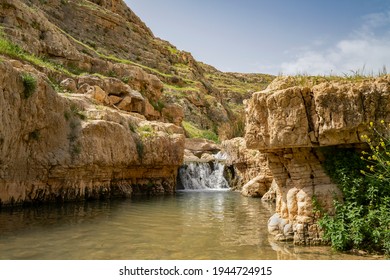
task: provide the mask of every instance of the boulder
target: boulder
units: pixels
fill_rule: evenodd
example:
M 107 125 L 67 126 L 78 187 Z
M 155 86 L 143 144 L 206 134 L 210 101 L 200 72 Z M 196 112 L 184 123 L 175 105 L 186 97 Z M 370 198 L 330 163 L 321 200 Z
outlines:
M 103 89 L 104 88 L 104 84 L 102 79 L 96 76 L 92 75 L 83 75 L 79 77 L 77 82 L 79 89 L 83 84 L 87 84 L 91 86 L 98 86 Z
M 115 95 L 110 95 L 108 96 L 110 100 L 110 102 L 111 104 L 116 105 L 124 99 Z
M 89 95 L 95 100 L 99 103 L 103 105 L 111 105 L 111 101 L 107 93 L 102 89 L 98 86 L 93 86 L 95 87 L 91 87 L 90 91 L 87 92 L 88 96 Z
M 77 90 L 77 85 L 74 79 L 68 78 L 64 80 L 60 83 L 61 88 L 69 92 L 76 92 Z
M 220 146 L 209 140 L 197 138 L 186 138 L 185 143 L 185 149 L 188 150 L 200 158 L 202 154 L 207 153 L 211 154 L 216 153 L 220 150 Z
M 256 197 L 262 197 L 268 190 L 269 189 L 268 182 L 267 178 L 263 175 L 259 175 L 251 180 L 245 184 L 242 188 L 241 194 L 245 196 Z
M 111 78 L 106 78 L 103 80 L 103 84 L 102 88 L 109 94 L 111 95 L 115 95 L 119 96 L 123 94 L 125 94 L 131 91 L 131 90 L 130 86 L 129 86 L 120 80 L 116 78 L 113 78 L 109 77 Z
M 182 122 L 184 118 L 184 112 L 183 107 L 177 104 L 167 104 L 162 110 L 162 116 L 164 117 L 165 121 L 174 123 L 176 125 L 181 126 Z

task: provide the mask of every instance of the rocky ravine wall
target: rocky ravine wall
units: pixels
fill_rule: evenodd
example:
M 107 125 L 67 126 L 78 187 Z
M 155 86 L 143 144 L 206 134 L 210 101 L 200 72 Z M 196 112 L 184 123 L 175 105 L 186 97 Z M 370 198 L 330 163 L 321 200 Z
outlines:
M 56 93 L 47 81 L 47 77 L 30 66 L 17 61 L 7 60 L 3 56 L 0 67 L 0 206 L 32 202 L 74 200 L 118 196 L 129 196 L 135 193 L 170 193 L 174 191 L 178 167 L 182 164 L 184 149 L 184 136 L 181 128 L 171 124 L 146 121 L 144 116 L 137 114 L 103 106 L 93 95 L 69 93 L 61 94 Z M 37 87 L 30 97 L 24 97 L 25 86 L 22 81 L 21 74 L 29 72 L 37 79 Z
M 259 197 L 263 197 L 269 190 L 273 180 L 271 171 L 269 169 L 267 159 L 265 155 L 257 150 L 247 149 L 245 139 L 240 137 L 223 141 L 221 145 L 222 151 L 228 155 L 226 162 L 226 164 L 229 168 L 229 172 L 228 177 L 231 189 L 240 191 L 244 196 Z M 273 200 L 273 198 L 267 197 L 267 200 Z
M 390 75 L 380 78 L 357 82 L 329 82 L 310 87 L 294 86 L 292 78 L 277 78 L 265 91 L 254 94 L 247 104 L 247 124 L 245 137 L 248 148 L 259 150 L 266 153 L 272 173 L 277 184 L 276 214 L 269 220 L 268 230 L 280 240 L 293 240 L 299 244 L 321 244 L 321 233 L 316 224 L 316 218 L 313 214 L 312 202 L 314 195 L 326 211 L 333 212 L 333 198 L 342 194 L 324 171 L 321 164 L 324 159 L 320 147 L 326 146 L 347 147 L 355 147 L 362 144 L 361 136 L 366 133 L 367 122 L 383 120 L 390 123 Z

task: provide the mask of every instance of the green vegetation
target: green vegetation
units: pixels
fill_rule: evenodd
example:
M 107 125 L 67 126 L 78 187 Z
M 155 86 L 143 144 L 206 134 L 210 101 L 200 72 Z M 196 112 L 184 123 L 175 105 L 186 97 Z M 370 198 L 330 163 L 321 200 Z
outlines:
M 168 45 L 167 48 L 172 55 L 176 55 L 179 51 L 175 48 L 171 46 Z
M 184 128 L 186 133 L 189 138 L 202 138 L 210 140 L 216 142 L 216 143 L 220 141 L 219 140 L 218 136 L 215 132 L 208 130 L 203 130 L 196 127 L 193 123 L 185 121 L 182 122 L 183 128 Z
M 71 104 L 70 109 L 72 114 L 82 120 L 86 120 L 87 118 L 86 114 L 76 105 L 75 104 Z
M 275 78 L 275 76 L 264 74 L 250 74 L 230 73 L 220 72 L 212 67 L 205 64 L 199 63 L 206 70 L 205 76 L 211 83 L 215 87 L 223 93 L 226 94 L 236 93 L 243 96 L 247 98 L 251 93 L 259 91 L 265 89 Z
M 244 113 L 241 114 L 243 115 L 236 116 L 238 117 L 234 119 L 236 120 L 232 123 L 232 134 L 230 138 L 243 137 L 244 137 L 245 133 L 245 124 Z
M 150 100 L 150 104 L 152 105 L 155 110 L 161 113 L 164 107 L 165 107 L 165 103 L 163 101 L 159 100 L 155 102 L 152 100 Z
M 24 93 L 23 91 L 24 97 L 25 99 L 29 98 L 36 90 L 37 84 L 37 82 L 36 78 L 29 73 L 23 73 L 21 76 L 24 88 Z
M 390 256 L 390 139 L 377 131 L 373 130 L 374 139 L 366 138 L 370 148 L 369 152 L 364 151 L 362 157 L 355 150 L 347 149 L 328 148 L 324 150 L 326 157 L 324 166 L 328 173 L 344 194 L 344 203 L 334 200 L 335 210 L 335 215 L 333 216 L 326 214 L 320 219 L 319 224 L 325 230 L 324 238 L 331 242 L 332 247 L 338 250 L 343 251 L 355 249 L 365 250 L 371 252 L 379 252 Z
M 298 74 L 291 76 L 290 85 L 288 86 L 295 86 L 310 87 L 321 83 L 328 82 L 341 81 L 339 82 L 345 81 L 358 82 L 373 78 L 382 76 L 387 75 L 387 71 L 386 66 L 383 66 L 381 70 L 380 68 L 377 73 L 372 72 L 366 72 L 365 68 L 360 69 L 356 70 L 351 70 L 348 72 L 341 75 L 336 75 L 332 74 L 326 75 L 311 76 L 305 73 Z M 284 75 L 280 74 L 279 77 Z
M 126 76 L 121 78 L 122 82 L 123 82 L 127 84 L 129 83 L 130 79 L 130 77 Z
M 137 131 L 141 133 L 150 133 L 154 132 L 154 130 L 152 126 L 148 125 L 143 125 L 145 126 L 141 126 L 137 128 Z
M 53 71 L 60 72 L 70 76 L 74 76 L 69 71 L 62 66 L 51 62 L 44 59 L 28 53 L 26 52 L 19 46 L 6 39 L 3 31 L 0 27 L 0 54 L 6 55 L 12 58 L 21 60 L 26 61 L 36 66 L 44 67 Z
M 156 133 L 154 129 L 151 125 L 142 125 L 144 126 L 139 126 L 136 130 L 139 135 L 140 136 L 142 140 L 152 137 L 156 136 Z
M 199 89 L 194 87 L 190 87 L 186 86 L 184 87 L 173 85 L 168 84 L 164 84 L 164 92 L 168 92 L 173 91 L 181 92 L 192 91 L 199 92 Z
M 117 77 L 117 73 L 113 70 L 109 70 L 111 71 L 108 71 L 107 75 L 110 77 Z
M 88 8 L 95 11 L 98 11 L 107 12 L 99 6 L 92 2 L 88 1 L 77 1 L 77 5 L 79 6 Z
M 161 72 L 156 69 L 137 63 L 127 59 L 123 59 L 110 55 L 103 54 L 99 52 L 90 46 L 78 40 L 63 30 L 58 27 L 57 28 L 58 30 L 66 36 L 68 37 L 78 44 L 91 51 L 97 55 L 101 58 L 109 60 L 113 62 L 117 62 L 118 63 L 134 65 L 139 67 L 150 72 L 159 76 L 166 77 L 170 77 L 174 76 L 170 74 L 166 74 Z

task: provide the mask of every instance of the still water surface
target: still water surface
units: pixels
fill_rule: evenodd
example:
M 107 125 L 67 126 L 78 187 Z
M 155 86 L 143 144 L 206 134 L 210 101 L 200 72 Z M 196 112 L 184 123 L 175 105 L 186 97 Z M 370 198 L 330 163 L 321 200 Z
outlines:
M 104 202 L 71 203 L 60 206 L 52 205 L 22 209 L 0 211 L 0 259 L 91 259 L 95 260 L 110 259 L 144 260 L 153 259 L 219 259 L 357 259 L 357 256 L 335 253 L 327 247 L 295 247 L 291 244 L 273 242 L 269 237 L 266 229 L 267 220 L 272 214 L 273 205 L 266 204 L 257 199 L 243 197 L 239 194 L 226 191 L 217 192 L 180 192 L 173 196 L 108 201 Z

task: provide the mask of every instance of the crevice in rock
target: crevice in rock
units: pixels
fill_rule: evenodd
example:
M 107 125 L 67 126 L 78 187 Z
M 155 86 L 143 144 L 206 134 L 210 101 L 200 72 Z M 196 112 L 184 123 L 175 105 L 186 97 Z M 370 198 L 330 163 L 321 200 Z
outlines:
M 315 143 L 312 138 L 313 137 L 309 137 L 309 138 L 313 145 L 314 144 L 318 144 L 318 136 L 317 138 L 318 132 L 316 135 L 315 130 L 315 128 L 313 119 L 313 115 L 311 113 L 312 104 L 313 100 L 313 92 L 310 91 L 306 92 L 305 92 L 303 88 L 301 91 L 301 96 L 305 109 L 306 117 L 308 125 L 308 135 L 312 135 L 311 134 L 315 137 Z

